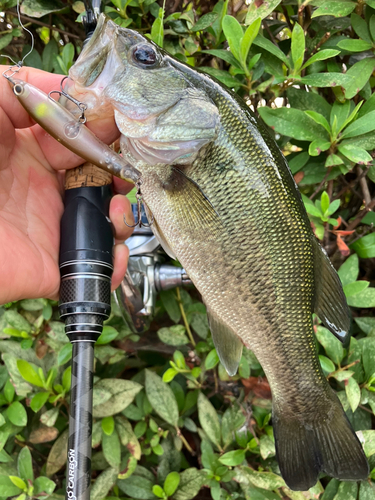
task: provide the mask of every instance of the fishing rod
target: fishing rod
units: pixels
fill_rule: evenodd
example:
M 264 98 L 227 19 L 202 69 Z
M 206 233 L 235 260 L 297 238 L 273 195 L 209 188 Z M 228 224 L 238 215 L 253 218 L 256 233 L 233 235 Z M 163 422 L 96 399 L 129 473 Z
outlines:
M 113 269 L 112 249 L 113 245 L 113 233 L 109 218 L 109 205 L 112 194 L 112 176 L 91 164 L 87 163 L 66 173 L 65 196 L 65 208 L 61 222 L 60 269 L 61 279 L 59 309 L 61 318 L 65 323 L 65 331 L 73 347 L 72 354 L 72 365 L 68 448 L 66 482 L 66 500 L 90 500 L 92 432 L 93 380 L 94 345 L 102 331 L 104 321 L 109 317 L 111 309 L 111 280 Z M 86 43 L 95 29 L 97 15 L 100 9 L 100 0 L 85 1 L 86 13 L 83 22 L 86 33 Z

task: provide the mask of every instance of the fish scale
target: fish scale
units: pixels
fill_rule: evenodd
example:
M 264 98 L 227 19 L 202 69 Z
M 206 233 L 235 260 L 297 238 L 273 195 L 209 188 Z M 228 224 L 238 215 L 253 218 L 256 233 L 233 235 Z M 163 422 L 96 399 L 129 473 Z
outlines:
M 154 217 L 152 229 L 168 253 L 177 257 L 200 292 L 206 305 L 213 340 L 221 361 L 231 376 L 236 372 L 241 358 L 243 344 L 253 350 L 266 374 L 272 390 L 273 404 L 272 417 L 277 457 L 282 475 L 290 489 L 306 490 L 315 484 L 321 471 L 342 480 L 359 480 L 368 477 L 368 465 L 361 446 L 348 421 L 337 397 L 326 381 L 316 352 L 312 321 L 313 311 L 342 342 L 349 338 L 350 314 L 338 276 L 313 234 L 302 200 L 285 159 L 265 127 L 238 96 L 213 79 L 176 60 L 140 34 L 118 26 L 101 16 L 95 32 L 70 71 L 74 86 L 72 95 L 88 96 L 90 103 L 99 103 L 105 111 L 113 106 L 117 126 L 122 133 L 121 146 L 123 158 L 142 173 L 142 196 L 149 211 Z M 100 109 L 92 104 L 86 111 L 87 118 L 99 116 Z M 97 82 L 108 83 L 101 91 L 92 76 L 98 73 L 98 63 L 101 70 Z M 150 60 L 137 61 L 138 52 L 152 55 Z M 106 64 L 100 63 L 100 53 L 108 53 Z

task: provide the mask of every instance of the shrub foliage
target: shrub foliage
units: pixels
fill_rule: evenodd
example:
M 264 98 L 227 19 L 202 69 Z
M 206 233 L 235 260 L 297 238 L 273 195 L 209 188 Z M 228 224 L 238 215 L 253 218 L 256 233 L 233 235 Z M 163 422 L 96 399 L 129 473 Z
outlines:
M 177 58 L 208 73 L 235 90 L 271 128 L 299 186 L 316 235 L 338 269 L 354 319 L 354 333 L 349 346 L 344 348 L 315 318 L 316 346 L 324 372 L 341 400 L 352 425 L 364 443 L 371 470 L 369 481 L 358 484 L 323 477 L 308 493 L 290 492 L 281 478 L 277 466 L 271 417 L 271 391 L 253 352 L 245 350 L 237 376 L 231 378 L 224 372 L 212 343 L 204 307 L 196 291 L 177 290 L 162 293 L 157 304 L 157 311 L 149 332 L 138 338 L 123 322 L 115 306 L 95 349 L 92 500 L 121 498 L 189 500 L 193 498 L 234 499 L 276 499 L 367 500 L 375 497 L 375 320 L 371 309 L 375 307 L 374 266 L 375 249 L 374 216 L 375 169 L 372 162 L 375 139 L 374 53 L 375 45 L 375 1 L 274 0 L 245 2 L 177 0 L 163 3 L 152 0 L 114 0 L 104 2 L 106 14 L 121 26 L 140 30 Z M 63 499 L 69 401 L 71 348 L 58 317 L 56 303 L 40 298 L 0 306 L 0 497 Z M 84 7 L 81 1 L 25 0 L 22 5 L 22 20 L 35 35 L 35 47 L 25 64 L 52 72 L 67 73 L 81 49 L 84 35 L 80 20 Z M 17 61 L 31 49 L 29 37 L 19 28 L 14 0 L 0 1 L 1 51 Z

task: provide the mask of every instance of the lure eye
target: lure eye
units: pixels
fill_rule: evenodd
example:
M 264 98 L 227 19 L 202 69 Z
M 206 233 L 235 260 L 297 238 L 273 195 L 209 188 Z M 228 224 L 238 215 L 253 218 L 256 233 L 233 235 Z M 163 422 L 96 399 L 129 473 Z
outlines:
M 133 52 L 133 59 L 137 62 L 143 65 L 149 66 L 153 66 L 158 60 L 157 53 L 151 45 L 145 44 L 141 44 L 136 46 Z

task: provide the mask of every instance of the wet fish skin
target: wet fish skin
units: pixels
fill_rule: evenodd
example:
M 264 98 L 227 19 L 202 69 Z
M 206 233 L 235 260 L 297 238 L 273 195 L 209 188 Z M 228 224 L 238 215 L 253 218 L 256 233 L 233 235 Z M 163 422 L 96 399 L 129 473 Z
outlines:
M 311 314 L 315 311 L 330 330 L 343 341 L 347 339 L 350 326 L 350 315 L 338 276 L 314 236 L 298 190 L 284 157 L 264 126 L 239 97 L 211 78 L 176 60 L 134 31 L 118 27 L 101 17 L 96 33 L 96 42 L 86 46 L 70 73 L 74 85 L 70 92 L 84 93 L 105 105 L 106 112 L 113 107 L 117 124 L 122 134 L 121 146 L 124 157 L 142 173 L 142 195 L 155 220 L 152 227 L 168 254 L 177 256 L 202 296 L 207 308 L 213 338 L 222 362 L 231 375 L 237 370 L 243 344 L 254 351 L 268 378 L 273 396 L 273 422 L 280 470 L 288 486 L 295 490 L 305 490 L 314 485 L 320 471 L 342 480 L 362 480 L 368 476 L 368 465 L 361 446 L 346 417 L 337 397 L 326 381 L 316 353 Z M 156 54 L 156 65 L 139 64 L 135 56 L 139 48 Z M 96 80 L 91 77 L 99 63 L 102 70 Z M 106 62 L 100 62 L 99 50 L 106 55 Z

